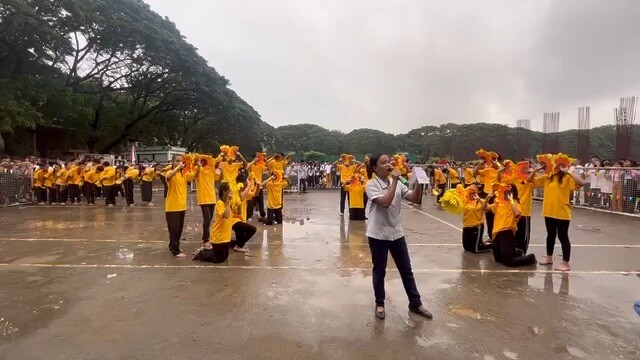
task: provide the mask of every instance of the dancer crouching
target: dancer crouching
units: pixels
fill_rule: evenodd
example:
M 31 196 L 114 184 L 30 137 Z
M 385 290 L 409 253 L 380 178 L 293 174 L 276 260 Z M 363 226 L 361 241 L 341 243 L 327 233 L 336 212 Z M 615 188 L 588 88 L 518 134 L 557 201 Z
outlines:
M 470 185 L 465 189 L 466 193 L 466 201 L 463 216 L 463 222 L 462 241 L 464 250 L 469 252 L 478 253 L 486 252 L 490 250 L 492 246 L 484 243 L 482 239 L 484 232 L 484 214 L 485 204 L 484 200 L 480 199 L 476 186 Z

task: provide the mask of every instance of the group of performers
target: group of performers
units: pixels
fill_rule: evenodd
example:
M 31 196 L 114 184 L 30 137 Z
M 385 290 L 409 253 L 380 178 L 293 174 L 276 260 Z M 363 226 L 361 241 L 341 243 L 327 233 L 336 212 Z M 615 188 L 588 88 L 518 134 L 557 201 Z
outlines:
M 569 272 L 571 248 L 568 232 L 572 211 L 570 200 L 571 193 L 585 184 L 581 177 L 569 171 L 573 160 L 564 154 L 543 154 L 537 156 L 537 161 L 526 159 L 517 163 L 509 160 L 504 160 L 496 153 L 480 149 L 477 154 L 483 160 L 473 168 L 465 167 L 464 186 L 454 169 L 434 169 L 434 177 L 438 186 L 438 194 L 439 202 L 445 210 L 462 215 L 463 228 L 462 241 L 465 250 L 475 253 L 493 251 L 495 261 L 511 267 L 531 265 L 536 263 L 535 255 L 528 253 L 530 237 L 533 188 L 542 188 L 544 192 L 542 211 L 547 232 L 546 245 L 546 256 L 538 263 L 542 265 L 552 265 L 556 237 L 560 240 L 563 253 L 563 263 L 555 269 Z M 449 175 L 452 188 L 446 191 L 441 184 L 446 171 Z M 486 223 L 489 241 L 482 241 Z
M 117 196 L 120 195 L 125 198 L 127 206 L 134 206 L 134 185 L 139 182 L 143 202 L 148 205 L 152 205 L 152 182 L 157 176 L 163 180 L 170 167 L 162 168 L 158 165 L 153 166 L 148 164 L 134 165 L 127 167 L 117 167 L 102 159 L 86 158 L 71 161 L 66 163 L 60 162 L 51 165 L 46 163 L 38 164 L 33 174 L 33 184 L 36 202 L 41 205 L 50 204 L 63 205 L 69 202 L 73 204 L 81 204 L 83 197 L 88 205 L 95 205 L 96 198 L 104 198 L 105 205 L 111 207 L 116 205 Z

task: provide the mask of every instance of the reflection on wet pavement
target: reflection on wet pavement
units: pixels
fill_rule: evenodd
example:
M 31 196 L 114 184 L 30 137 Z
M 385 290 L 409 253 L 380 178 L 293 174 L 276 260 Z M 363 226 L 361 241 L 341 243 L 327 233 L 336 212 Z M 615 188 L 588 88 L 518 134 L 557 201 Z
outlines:
M 637 239 L 638 220 L 578 211 L 572 224 L 574 273 L 565 274 L 551 272 L 536 266 L 513 271 L 494 263 L 490 254 L 473 255 L 461 252 L 459 218 L 424 205 L 420 212 L 404 207 L 403 217 L 416 279 L 427 307 L 434 313 L 434 321 L 424 321 L 409 313 L 403 287 L 391 260 L 387 274 L 387 320 L 378 322 L 373 316 L 370 257 L 364 224 L 337 215 L 337 192 L 313 192 L 306 195 L 286 195 L 284 225 L 266 226 L 255 223 L 259 230 L 248 246 L 251 256 L 232 254 L 228 262 L 219 266 L 174 258 L 167 251 L 167 231 L 161 206 L 150 208 L 27 207 L 23 209 L 0 209 L 0 217 L 5 229 L 0 238 L 0 359 L 111 359 L 202 358 L 205 353 L 213 358 L 236 359 L 270 358 L 278 359 L 639 359 L 640 320 L 632 306 L 640 297 L 640 248 Z M 198 208 L 187 212 L 183 249 L 189 253 L 199 246 L 201 217 Z M 544 252 L 544 228 L 540 218 L 533 216 L 533 252 Z

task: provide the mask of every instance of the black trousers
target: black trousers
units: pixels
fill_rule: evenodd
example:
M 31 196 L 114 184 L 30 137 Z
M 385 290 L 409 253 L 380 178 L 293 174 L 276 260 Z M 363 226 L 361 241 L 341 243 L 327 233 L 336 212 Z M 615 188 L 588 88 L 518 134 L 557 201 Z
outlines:
M 254 196 L 253 202 L 256 207 L 257 205 L 260 215 L 260 217 L 263 218 L 266 216 L 264 202 L 263 191 L 261 188 L 255 197 Z
M 46 189 L 43 187 L 35 187 L 34 192 L 35 198 L 37 203 L 41 203 L 46 202 Z
M 439 184 L 437 185 L 438 193 L 436 200 L 439 205 L 440 201 L 440 200 L 444 194 L 446 190 L 446 184 Z
M 119 194 L 120 196 L 124 198 L 125 196 L 124 188 L 122 184 L 116 184 L 114 185 L 116 196 Z
M 168 189 L 168 185 L 165 176 L 161 176 L 163 175 L 159 176 L 164 188 L 164 197 L 166 200 Z
M 622 195 L 623 199 L 622 204 L 622 208 L 623 212 L 628 213 L 635 213 L 635 195 L 637 186 L 635 180 L 631 179 L 624 179 L 622 186 Z
M 409 308 L 416 308 L 422 305 L 421 298 L 417 288 L 411 266 L 407 245 L 404 237 L 393 241 L 385 240 L 380 240 L 368 237 L 368 241 L 372 257 L 373 269 L 372 273 L 373 285 L 376 305 L 380 306 L 384 306 L 385 298 L 385 287 L 384 280 L 385 278 L 388 255 L 390 252 L 400 274 L 405 290 L 409 300 Z
M 47 188 L 48 196 L 48 203 L 50 204 L 57 203 L 58 201 L 58 192 L 56 187 L 55 185 L 51 187 L 49 187 Z
M 299 189 L 298 187 L 299 192 L 306 192 L 307 190 L 307 181 L 308 180 L 300 178 L 302 179 L 299 179 Z
M 202 239 L 204 243 L 210 240 L 210 232 L 211 224 L 213 217 L 214 210 L 215 204 L 204 204 L 200 205 L 202 213 L 203 221 L 203 234 Z
M 95 194 L 96 198 L 100 198 L 103 197 L 103 191 L 101 186 L 97 186 L 96 184 L 95 189 Z
M 348 197 L 348 191 L 341 187 L 340 194 L 340 213 L 344 213 L 344 212 L 346 201 Z
M 257 230 L 256 226 L 240 221 L 235 223 L 232 227 L 232 229 L 235 233 L 236 240 L 234 244 L 242 249 L 246 243 L 253 237 Z
M 282 212 L 282 208 L 278 208 L 280 209 L 267 209 L 267 218 L 265 222 L 265 225 L 272 225 L 275 223 L 274 222 L 278 224 L 282 224 L 283 218 Z
M 216 263 L 221 263 L 227 260 L 229 255 L 230 244 L 231 243 L 227 242 L 226 243 L 222 243 L 212 244 L 211 262 Z
M 180 239 L 182 234 L 184 223 L 185 211 L 173 211 L 171 212 L 166 212 L 166 218 L 169 235 L 169 249 L 173 255 L 177 255 L 181 253 L 180 246 Z
M 68 190 L 66 186 L 58 186 L 58 203 L 66 203 L 66 202 L 68 198 Z
M 95 190 L 96 186 L 94 184 L 87 182 L 86 181 L 83 185 L 83 190 L 84 196 L 87 202 L 87 204 L 94 204 L 95 202 Z
M 79 185 L 73 184 L 69 184 L 67 185 L 69 200 L 70 198 L 71 203 L 81 203 L 82 199 L 81 198 L 81 189 Z
M 148 181 L 141 181 L 140 187 L 142 200 L 144 202 L 151 202 L 152 200 L 152 182 Z
M 571 249 L 571 245 L 568 234 L 570 220 L 563 220 L 547 217 L 545 217 L 545 225 L 547 232 L 546 244 L 547 256 L 553 256 L 555 244 L 556 235 L 560 241 L 563 253 L 563 261 L 570 262 Z
M 119 185 L 109 185 L 107 186 L 102 186 L 103 192 L 103 196 L 105 200 L 105 205 L 116 205 L 117 187 Z
M 484 224 L 480 224 L 479 226 L 473 227 L 463 227 L 462 236 L 462 242 L 464 250 L 474 253 L 480 253 L 489 251 L 493 247 L 484 243 L 482 239 L 484 232 Z
M 531 216 L 521 216 L 518 222 L 517 226 L 517 230 L 515 236 L 515 242 L 516 250 L 519 255 L 525 255 L 528 251 L 530 240 L 530 236 L 531 226 L 530 224 L 531 220 Z
M 246 208 L 246 216 L 247 220 L 252 218 L 254 214 L 254 201 L 253 199 L 251 200 L 246 200 L 247 203 Z
M 365 208 L 349 208 L 349 219 L 352 220 L 358 221 L 362 221 L 366 220 L 365 212 Z
M 122 184 L 124 188 L 126 203 L 127 205 L 131 205 L 134 204 L 134 181 L 131 179 L 125 179 Z
M 494 260 L 499 263 L 501 263 L 509 267 L 515 267 L 531 265 L 536 263 L 536 259 L 534 254 L 530 254 L 521 256 L 518 256 L 516 252 L 515 239 L 515 233 L 511 230 L 505 230 L 497 233 L 493 242 L 493 250 Z

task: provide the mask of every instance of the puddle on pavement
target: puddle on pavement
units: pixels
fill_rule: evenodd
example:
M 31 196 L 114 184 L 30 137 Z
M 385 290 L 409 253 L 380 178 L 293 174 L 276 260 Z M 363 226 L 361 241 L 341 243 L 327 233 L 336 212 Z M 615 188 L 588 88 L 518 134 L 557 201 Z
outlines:
M 558 345 L 553 348 L 554 353 L 559 354 L 569 354 L 575 357 L 580 358 L 585 358 L 587 357 L 587 353 L 575 347 L 568 346 L 562 345 Z
M 450 304 L 446 307 L 448 311 L 453 314 L 471 318 L 479 320 L 484 320 L 495 321 L 495 318 L 488 315 L 478 313 L 474 310 L 464 306 L 455 304 Z

